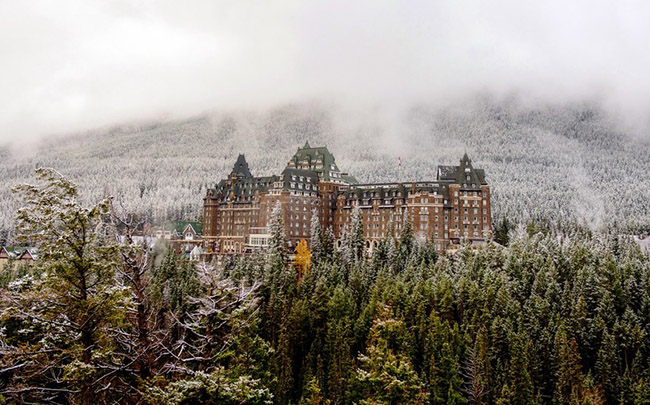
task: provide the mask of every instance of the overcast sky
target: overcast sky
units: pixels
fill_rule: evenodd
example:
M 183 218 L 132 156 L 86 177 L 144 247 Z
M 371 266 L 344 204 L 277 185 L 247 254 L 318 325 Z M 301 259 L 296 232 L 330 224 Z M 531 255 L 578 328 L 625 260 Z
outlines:
M 422 102 L 435 102 L 478 91 L 500 94 L 516 91 L 530 97 L 561 102 L 595 98 L 612 110 L 646 123 L 650 106 L 650 1 L 461 0 L 385 1 L 377 0 L 279 1 L 219 0 L 190 1 L 0 0 L 0 142 L 82 130 L 133 120 L 192 115 L 208 110 L 264 107 L 291 102 L 321 100 L 362 105 L 403 105 Z

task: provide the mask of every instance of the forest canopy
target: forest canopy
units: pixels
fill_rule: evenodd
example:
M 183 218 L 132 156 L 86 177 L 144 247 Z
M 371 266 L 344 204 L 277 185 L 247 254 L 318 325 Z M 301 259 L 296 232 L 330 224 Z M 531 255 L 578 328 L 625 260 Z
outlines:
M 505 240 L 474 249 L 466 246 L 452 256 L 438 256 L 430 243 L 418 243 L 407 233 L 386 238 L 370 258 L 364 253 L 363 233 L 347 232 L 340 250 L 335 250 L 329 231 L 319 230 L 298 266 L 289 265 L 280 214 L 273 217 L 270 251 L 240 258 L 223 265 L 187 262 L 169 249 L 150 249 L 118 238 L 116 229 L 130 242 L 137 224 L 107 198 L 89 206 L 80 201 L 78 187 L 54 171 L 41 169 L 39 185 L 19 187 L 25 206 L 19 213 L 19 232 L 44 247 L 37 267 L 15 271 L 0 288 L 0 394 L 5 402 L 186 404 L 191 403 L 256 404 L 464 404 L 552 404 L 648 403 L 650 399 L 650 256 L 631 241 L 614 233 L 597 233 L 575 224 L 559 234 L 542 223 L 531 223 L 524 232 L 510 231 Z

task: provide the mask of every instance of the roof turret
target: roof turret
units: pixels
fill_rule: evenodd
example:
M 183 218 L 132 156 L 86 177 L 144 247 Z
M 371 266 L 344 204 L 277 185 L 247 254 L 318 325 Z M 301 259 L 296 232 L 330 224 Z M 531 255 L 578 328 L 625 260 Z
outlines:
M 230 175 L 235 174 L 239 178 L 243 177 L 246 178 L 251 178 L 252 176 L 245 158 L 244 154 L 239 154 L 238 158 Z

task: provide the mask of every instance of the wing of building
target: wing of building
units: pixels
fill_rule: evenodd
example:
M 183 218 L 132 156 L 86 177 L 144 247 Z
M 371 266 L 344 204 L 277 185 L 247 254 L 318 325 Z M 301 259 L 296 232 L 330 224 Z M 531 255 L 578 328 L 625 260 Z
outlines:
M 490 190 L 483 170 L 475 168 L 466 153 L 457 166 L 438 166 L 436 179 L 419 181 L 372 184 L 359 184 L 355 178 L 339 169 L 332 154 L 326 147 L 311 147 L 307 142 L 303 148 L 299 148 L 280 175 L 253 177 L 243 154 L 239 155 L 229 177 L 220 181 L 208 191 L 204 199 L 203 232 L 203 250 L 207 255 L 220 254 L 241 254 L 267 248 L 270 236 L 267 230 L 273 208 L 279 203 L 282 209 L 283 219 L 289 247 L 293 249 L 301 239 L 310 240 L 310 227 L 312 215 L 318 215 L 322 230 L 331 227 L 338 241 L 351 219 L 353 209 L 358 208 L 362 218 L 367 247 L 370 253 L 390 231 L 398 236 L 407 221 L 411 221 L 417 240 L 432 240 L 440 253 L 458 249 L 462 239 L 478 245 L 492 237 L 490 198 Z

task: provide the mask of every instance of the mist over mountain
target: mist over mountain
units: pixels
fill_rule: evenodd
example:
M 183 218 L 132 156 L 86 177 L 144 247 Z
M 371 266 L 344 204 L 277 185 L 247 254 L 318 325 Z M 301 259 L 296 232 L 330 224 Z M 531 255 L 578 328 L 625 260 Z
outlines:
M 556 224 L 579 222 L 598 229 L 615 224 L 633 232 L 650 229 L 650 142 L 627 134 L 620 124 L 596 106 L 582 103 L 532 105 L 510 98 L 477 97 L 444 106 L 419 106 L 390 114 L 380 109 L 351 109 L 317 102 L 282 106 L 263 110 L 216 112 L 183 120 L 126 125 L 42 141 L 31 146 L 0 150 L 0 176 L 7 187 L 0 188 L 0 228 L 6 232 L 13 228 L 17 202 L 10 192 L 10 186 L 33 179 L 33 168 L 40 166 L 53 167 L 79 184 L 85 199 L 96 200 L 107 194 L 113 195 L 129 209 L 142 213 L 154 224 L 173 219 L 200 219 L 205 190 L 228 174 L 239 152 L 244 153 L 254 175 L 279 173 L 297 148 L 309 141 L 311 145 L 326 145 L 335 156 L 339 167 L 363 182 L 434 179 L 437 164 L 455 164 L 466 151 L 477 167 L 484 168 L 493 193 L 493 220 L 505 216 L 514 221 L 544 220 Z

